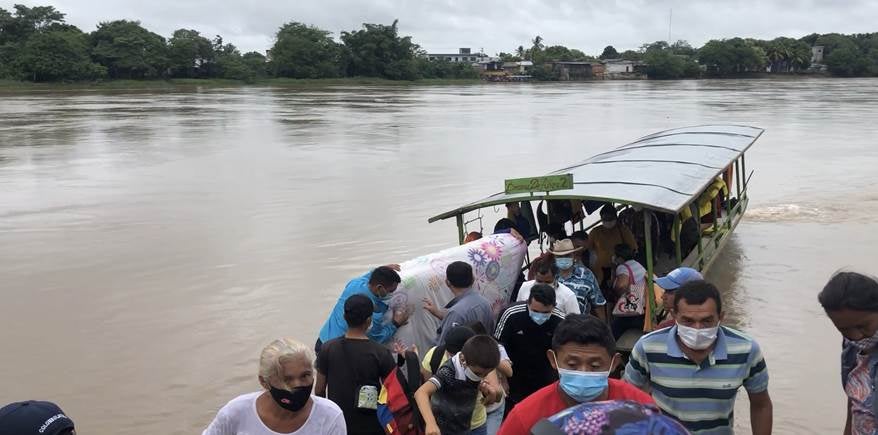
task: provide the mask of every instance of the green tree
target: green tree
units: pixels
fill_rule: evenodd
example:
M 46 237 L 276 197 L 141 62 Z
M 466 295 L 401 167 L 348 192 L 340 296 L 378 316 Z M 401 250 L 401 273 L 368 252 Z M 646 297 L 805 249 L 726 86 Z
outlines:
M 92 62 L 89 56 L 87 36 L 78 30 L 60 30 L 36 33 L 30 36 L 24 45 L 17 59 L 18 69 L 23 77 L 35 81 L 87 80 L 100 78 L 106 76 L 106 69 Z
M 319 78 L 338 77 L 341 72 L 341 46 L 333 40 L 330 32 L 311 26 L 296 22 L 290 22 L 282 26 L 277 33 L 275 43 L 271 50 L 271 57 L 270 68 L 277 77 L 306 78 L 314 79 Z
M 187 78 L 206 77 L 210 74 L 210 64 L 215 61 L 215 55 L 211 41 L 201 35 L 198 31 L 186 29 L 179 29 L 174 32 L 172 37 L 168 42 L 168 55 L 171 76 Z
M 65 15 L 57 10 L 52 6 L 46 6 L 28 7 L 17 3 L 13 8 L 16 12 L 13 14 L 1 8 L 0 9 L 0 45 L 10 42 L 19 44 L 23 44 L 29 36 L 35 33 L 46 30 L 51 26 L 57 24 L 63 24 Z
M 419 49 L 417 45 L 412 42 L 410 36 L 402 37 L 398 35 L 397 20 L 392 25 L 364 24 L 362 29 L 350 32 L 342 32 L 341 39 L 344 44 L 345 72 L 349 76 L 379 77 L 394 80 L 413 80 L 418 78 L 418 71 L 416 57 Z
M 697 50 L 690 45 L 687 41 L 683 40 L 679 40 L 674 43 L 670 45 L 670 50 L 676 55 L 688 56 L 693 57 L 697 55 Z
M 609 45 L 604 48 L 602 54 L 598 57 L 603 60 L 606 59 L 615 59 L 619 58 L 620 54 L 618 52 L 612 45 Z
M 499 57 L 502 62 L 512 62 L 521 61 L 522 57 L 513 54 L 502 52 L 501 52 L 496 56 Z
M 545 46 L 544 46 L 543 42 L 543 38 L 538 35 L 532 40 L 532 45 L 530 51 L 530 58 L 532 62 L 537 63 L 537 57 L 540 56 L 541 52 Z
M 702 65 L 707 66 L 709 72 L 720 75 L 726 75 L 750 72 L 762 71 L 768 61 L 765 51 L 751 42 L 738 37 L 724 40 L 711 40 L 698 50 L 698 59 Z
M 138 21 L 119 20 L 100 23 L 95 31 L 91 33 L 92 55 L 94 60 L 105 67 L 110 78 L 138 79 L 163 77 L 168 66 L 167 49 L 164 38 L 143 28 Z
M 525 59 L 526 53 L 526 51 L 522 45 L 521 45 L 516 49 L 515 53 L 517 57 L 521 60 Z
M 626 50 L 620 54 L 621 59 L 626 60 L 633 61 L 637 61 L 642 60 L 643 56 L 643 54 L 637 51 L 633 50 Z
M 265 77 L 268 73 L 268 65 L 266 57 L 262 54 L 258 52 L 252 51 L 253 52 L 248 52 L 242 55 L 242 61 L 254 78 L 258 78 Z
M 864 75 L 870 71 L 871 65 L 868 58 L 862 56 L 858 49 L 851 47 L 843 46 L 834 49 L 825 59 L 825 63 L 830 73 L 837 76 L 851 77 Z

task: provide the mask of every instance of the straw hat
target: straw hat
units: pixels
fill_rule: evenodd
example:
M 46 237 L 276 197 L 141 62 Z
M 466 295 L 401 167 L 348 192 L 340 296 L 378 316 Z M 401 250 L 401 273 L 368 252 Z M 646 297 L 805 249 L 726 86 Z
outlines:
M 582 247 L 576 248 L 573 243 L 571 239 L 564 239 L 559 241 L 554 242 L 551 248 L 548 252 L 554 255 L 567 255 L 582 250 Z

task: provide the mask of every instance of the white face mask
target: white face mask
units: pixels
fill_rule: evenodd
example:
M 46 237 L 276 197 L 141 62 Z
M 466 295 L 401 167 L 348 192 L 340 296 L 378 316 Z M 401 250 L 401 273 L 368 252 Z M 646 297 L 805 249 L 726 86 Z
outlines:
M 477 374 L 468 367 L 466 367 L 465 370 L 465 376 L 472 382 L 480 382 L 484 379 L 483 378 Z
M 677 327 L 677 334 L 684 345 L 695 350 L 703 350 L 708 348 L 716 341 L 718 333 L 719 326 L 708 328 L 698 329 L 678 324 Z

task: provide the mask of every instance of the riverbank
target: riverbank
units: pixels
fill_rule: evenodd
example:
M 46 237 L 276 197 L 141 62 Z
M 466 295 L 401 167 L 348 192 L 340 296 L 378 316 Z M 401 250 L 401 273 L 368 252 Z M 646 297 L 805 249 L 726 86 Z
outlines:
M 175 89 L 210 88 L 265 87 L 314 87 L 337 86 L 367 86 L 371 85 L 390 86 L 421 85 L 463 85 L 484 83 L 478 79 L 425 79 L 413 81 L 395 80 L 390 80 L 378 78 L 356 77 L 352 78 L 310 79 L 268 78 L 249 81 L 222 79 L 178 79 L 156 80 L 112 80 L 92 82 L 59 82 L 41 83 L 7 80 L 0 80 L 0 91 L 35 90 L 49 90 L 54 91 L 90 89 L 101 90 Z

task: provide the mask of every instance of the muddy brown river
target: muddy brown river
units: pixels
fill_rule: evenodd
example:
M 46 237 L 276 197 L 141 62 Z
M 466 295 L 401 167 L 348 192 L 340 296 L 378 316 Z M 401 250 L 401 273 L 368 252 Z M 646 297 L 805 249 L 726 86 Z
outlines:
M 750 186 L 751 208 L 708 276 L 723 289 L 728 320 L 760 341 L 770 372 L 776 434 L 839 433 L 844 425 L 845 401 L 839 379 L 840 338 L 816 302 L 816 295 L 833 271 L 844 268 L 874 273 L 878 232 L 878 187 L 878 79 L 805 79 L 795 80 L 600 82 L 576 84 L 370 87 L 189 89 L 177 91 L 0 92 L 0 403 L 29 399 L 54 400 L 73 418 L 82 435 L 199 434 L 220 406 L 239 394 L 258 390 L 255 367 L 260 348 L 279 335 L 311 342 L 345 282 L 373 265 L 401 261 L 457 243 L 453 220 L 428 225 L 426 218 L 502 189 L 503 179 L 539 175 L 658 130 L 704 123 L 742 123 L 767 129 L 748 156 L 747 167 L 755 170 Z M 746 393 L 739 394 L 736 424 L 740 432 L 749 433 Z

